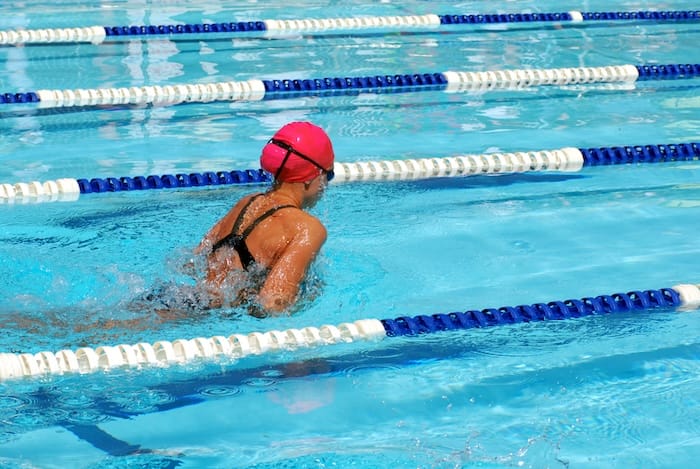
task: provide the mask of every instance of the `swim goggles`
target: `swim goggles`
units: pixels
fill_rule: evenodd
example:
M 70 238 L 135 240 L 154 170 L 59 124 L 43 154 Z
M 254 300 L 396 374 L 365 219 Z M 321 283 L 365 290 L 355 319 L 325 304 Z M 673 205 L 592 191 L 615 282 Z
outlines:
M 334 177 L 334 169 L 327 170 L 311 158 L 299 152 L 286 142 L 273 138 L 268 141 L 268 144 L 273 144 L 287 151 L 284 157 L 281 164 L 275 174 L 275 178 L 276 180 L 279 176 L 290 155 L 293 153 L 300 158 L 311 163 L 322 171 L 326 176 L 327 182 L 330 182 Z

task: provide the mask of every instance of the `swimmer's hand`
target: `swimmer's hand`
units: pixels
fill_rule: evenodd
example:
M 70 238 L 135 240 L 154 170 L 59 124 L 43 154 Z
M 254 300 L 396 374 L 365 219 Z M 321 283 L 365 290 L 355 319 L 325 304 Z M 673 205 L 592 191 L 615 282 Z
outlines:
M 296 299 L 295 297 L 290 298 L 289 296 L 273 295 L 268 295 L 264 296 L 260 295 L 258 298 L 258 303 L 259 307 L 250 311 L 250 314 L 257 317 L 280 316 L 288 312 L 289 308 L 295 303 Z

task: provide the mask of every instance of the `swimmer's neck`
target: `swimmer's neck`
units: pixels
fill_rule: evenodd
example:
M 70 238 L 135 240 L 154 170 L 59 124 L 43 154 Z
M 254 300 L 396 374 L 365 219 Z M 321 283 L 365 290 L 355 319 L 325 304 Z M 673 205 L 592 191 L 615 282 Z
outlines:
M 298 208 L 302 208 L 305 200 L 305 188 L 303 183 L 296 183 L 282 182 L 275 185 L 268 193 L 268 195 L 281 204 L 288 205 L 292 205 Z

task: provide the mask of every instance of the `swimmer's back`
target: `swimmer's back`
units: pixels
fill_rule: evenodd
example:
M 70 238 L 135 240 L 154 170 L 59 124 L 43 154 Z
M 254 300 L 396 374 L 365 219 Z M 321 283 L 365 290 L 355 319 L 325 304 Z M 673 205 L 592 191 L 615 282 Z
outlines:
M 305 275 L 309 257 L 313 258 L 325 241 L 328 232 L 317 218 L 298 208 L 286 206 L 263 220 L 250 232 L 245 241 L 248 249 L 257 264 L 257 269 L 264 269 L 268 272 L 261 288 L 261 294 L 270 294 L 283 293 L 288 289 L 287 285 L 298 285 Z M 210 255 L 206 280 L 219 288 L 232 270 L 245 270 L 240 258 L 232 247 L 224 245 Z M 204 240 L 212 246 L 230 234 L 239 215 L 243 209 L 257 193 L 241 199 L 210 231 Z M 268 194 L 265 194 L 252 201 L 245 212 L 239 229 L 243 230 L 268 210 L 285 205 L 285 201 Z

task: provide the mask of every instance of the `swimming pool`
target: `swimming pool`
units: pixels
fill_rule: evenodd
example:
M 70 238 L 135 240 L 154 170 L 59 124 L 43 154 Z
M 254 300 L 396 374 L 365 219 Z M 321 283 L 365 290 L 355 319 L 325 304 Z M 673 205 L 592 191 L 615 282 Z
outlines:
M 471 466 L 582 467 L 690 467 L 700 454 L 698 402 L 698 315 L 664 310 L 604 315 L 306 348 L 232 360 L 191 361 L 185 365 L 8 380 L 0 383 L 0 465 L 47 467 L 467 467 Z M 124 304 L 161 280 L 186 278 L 177 268 L 206 231 L 238 196 L 261 187 L 245 185 L 85 194 L 74 201 L 38 203 L 19 199 L 0 205 L 1 352 L 24 353 L 235 334 L 543 302 L 698 282 L 696 237 L 700 207 L 697 161 L 587 167 L 579 171 L 334 184 L 316 211 L 330 232 L 302 308 L 292 316 L 259 320 L 231 311 L 167 323 L 148 322 L 140 329 L 80 327 L 101 321 L 132 318 Z M 700 106 L 695 79 L 448 93 L 441 90 L 295 97 L 272 100 L 127 107 L 43 108 L 34 104 L 0 105 L 0 182 L 169 174 L 256 168 L 260 147 L 280 125 L 291 120 L 309 119 L 329 130 L 341 163 L 552 149 L 695 142 L 700 139 Z M 698 22 L 622 21 L 585 24 L 524 23 L 293 33 L 272 37 L 256 33 L 109 40 L 102 44 L 40 45 L 0 48 L 6 69 L 0 78 L 3 92 L 376 75 L 640 64 L 697 63 Z M 0 29 L 243 21 L 273 18 L 326 18 L 359 16 L 587 11 L 693 10 L 692 2 L 505 2 L 298 2 L 294 10 L 266 2 L 209 2 L 205 10 L 172 0 L 144 8 L 144 2 L 60 3 L 29 1 L 21 11 L 1 5 Z

